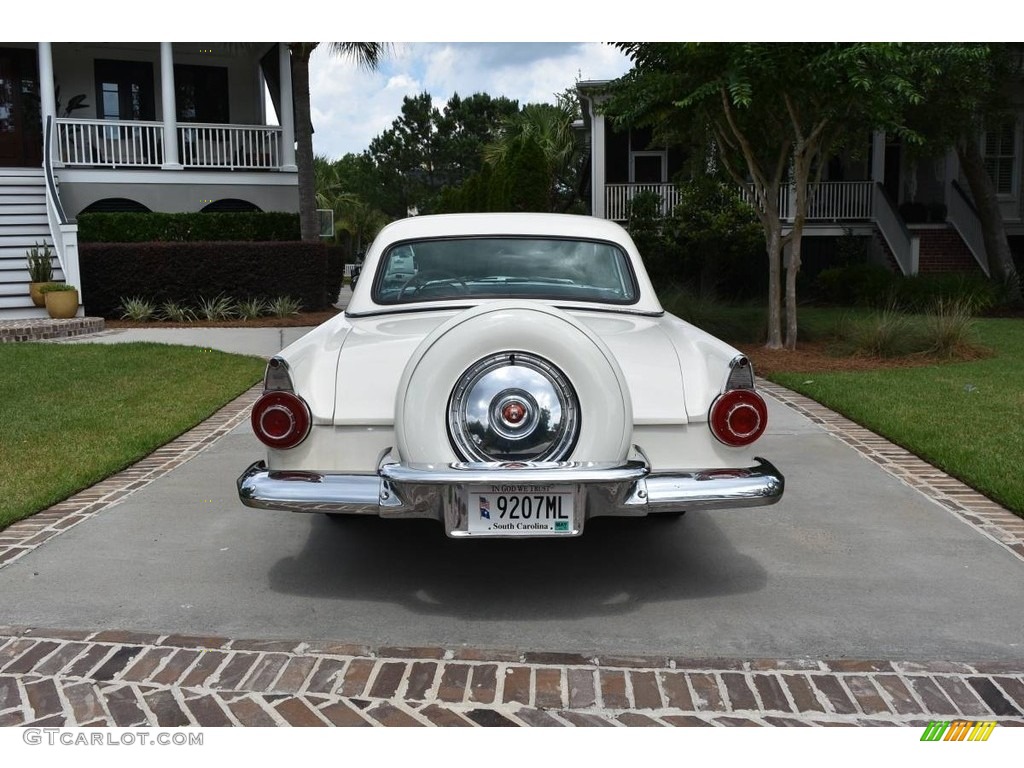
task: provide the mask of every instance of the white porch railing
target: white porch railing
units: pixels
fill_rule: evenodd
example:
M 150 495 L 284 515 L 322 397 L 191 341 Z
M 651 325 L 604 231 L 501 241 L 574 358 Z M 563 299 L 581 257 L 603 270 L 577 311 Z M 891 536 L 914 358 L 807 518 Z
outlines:
M 837 182 L 821 182 L 811 187 L 806 221 L 854 221 L 871 219 L 874 193 L 874 181 L 841 181 Z M 617 221 L 628 221 L 630 203 L 638 193 L 650 191 L 661 196 L 661 214 L 668 217 L 679 202 L 679 192 L 673 184 L 608 184 L 605 188 L 605 204 L 606 218 Z M 791 222 L 794 216 L 795 188 L 792 184 L 780 188 L 778 204 L 780 219 Z M 752 198 L 748 189 L 743 188 L 740 192 L 742 198 L 750 202 Z
M 58 159 L 64 166 L 159 167 L 163 161 L 162 141 L 163 137 L 163 123 L 148 121 L 125 121 L 58 118 L 56 122 Z
M 834 220 L 838 221 L 867 220 L 872 217 L 872 202 L 874 181 L 840 181 L 838 182 L 821 182 L 811 186 L 807 220 Z
M 634 197 L 642 192 L 653 192 L 661 197 L 661 215 L 666 216 L 670 215 L 679 201 L 679 193 L 674 184 L 606 184 L 605 189 L 605 218 L 615 221 L 628 221 L 630 205 Z
M 179 124 L 179 151 L 182 163 L 185 167 L 243 169 L 278 169 L 281 164 L 281 128 L 274 126 L 219 125 L 210 124 Z
M 160 168 L 164 162 L 163 143 L 164 123 L 149 121 L 126 121 L 59 118 L 56 122 L 57 159 L 66 167 L 103 167 Z M 282 129 L 276 126 L 248 125 L 178 124 L 179 160 L 185 168 L 275 170 L 281 167 L 281 141 Z
M 60 201 L 53 171 L 52 160 L 54 154 L 53 143 L 53 117 L 47 117 L 44 132 L 43 165 L 45 181 L 46 210 L 51 237 L 60 267 L 68 284 L 75 286 L 79 293 L 80 308 L 77 314 L 81 315 L 84 300 L 80 277 L 77 234 L 78 230 L 77 225 L 68 220 Z
M 843 181 L 841 182 L 821 182 L 810 185 L 808 208 L 806 218 L 807 222 L 818 221 L 845 221 L 868 220 L 872 219 L 872 203 L 874 191 L 874 181 Z M 796 193 L 794 185 L 785 185 L 779 189 L 778 206 L 780 220 L 792 221 L 795 214 L 794 210 Z M 750 203 L 753 199 L 748 187 L 740 188 L 740 197 Z
M 986 276 L 991 276 L 984 241 L 984 237 L 982 225 L 975 209 L 958 183 L 954 180 L 950 183 L 946 198 L 948 202 L 947 218 L 962 238 Z

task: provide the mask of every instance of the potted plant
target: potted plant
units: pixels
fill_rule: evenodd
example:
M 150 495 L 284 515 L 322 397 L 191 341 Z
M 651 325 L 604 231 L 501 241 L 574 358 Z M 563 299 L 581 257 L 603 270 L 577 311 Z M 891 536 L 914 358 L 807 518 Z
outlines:
M 56 319 L 64 319 L 76 317 L 79 304 L 77 288 L 66 283 L 48 283 L 40 289 L 45 298 L 45 304 L 50 317 Z
M 27 261 L 30 280 L 30 296 L 34 305 L 39 308 L 45 306 L 45 300 L 40 290 L 41 286 L 52 281 L 52 251 L 47 243 L 37 244 L 27 251 Z

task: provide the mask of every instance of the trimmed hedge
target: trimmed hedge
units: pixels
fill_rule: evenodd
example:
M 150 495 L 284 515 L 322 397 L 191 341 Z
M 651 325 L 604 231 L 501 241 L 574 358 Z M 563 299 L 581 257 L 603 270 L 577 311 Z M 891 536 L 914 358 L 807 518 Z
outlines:
M 193 304 L 201 297 L 212 298 L 222 293 L 235 299 L 291 296 L 301 301 L 303 310 L 318 311 L 326 309 L 338 295 L 328 296 L 327 248 L 321 243 L 299 242 L 118 243 L 114 244 L 84 243 L 79 246 L 82 289 L 86 315 L 119 318 L 118 308 L 123 297 L 139 297 L 158 303 L 168 300 Z
M 348 248 L 342 245 L 336 245 L 328 244 L 326 249 L 327 255 L 326 280 L 326 291 L 328 303 L 333 304 L 339 295 L 344 278 L 345 266 L 348 260 Z
M 277 212 L 232 212 L 158 213 L 120 212 L 116 213 L 83 213 L 78 216 L 79 242 L 88 243 L 194 242 L 233 241 L 259 242 L 274 241 L 297 241 L 301 239 L 298 214 Z

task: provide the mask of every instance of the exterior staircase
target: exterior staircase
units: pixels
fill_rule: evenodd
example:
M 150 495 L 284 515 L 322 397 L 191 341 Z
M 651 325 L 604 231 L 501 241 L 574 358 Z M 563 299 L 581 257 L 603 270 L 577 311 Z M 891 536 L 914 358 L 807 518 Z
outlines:
M 29 277 L 26 261 L 26 252 L 35 245 L 43 243 L 52 244 L 46 209 L 45 176 L 42 169 L 0 168 L 0 321 L 24 318 L 47 318 L 46 308 L 35 308 L 29 296 Z M 55 257 L 53 275 L 55 280 L 65 279 Z

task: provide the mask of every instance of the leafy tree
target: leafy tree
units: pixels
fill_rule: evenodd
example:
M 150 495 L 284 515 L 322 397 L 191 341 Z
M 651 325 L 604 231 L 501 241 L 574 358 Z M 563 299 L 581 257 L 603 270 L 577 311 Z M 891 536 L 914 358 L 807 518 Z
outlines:
M 314 164 L 309 82 L 309 58 L 319 44 L 315 42 L 294 42 L 290 44 L 296 143 L 296 162 L 298 173 L 300 227 L 302 240 L 315 241 L 319 239 L 319 223 L 316 215 Z M 367 69 L 374 69 L 386 53 L 388 44 L 364 42 L 329 43 L 331 53 L 352 58 Z
M 714 148 L 714 161 L 748 194 L 764 233 L 769 267 L 768 294 L 768 348 L 782 347 L 782 254 L 788 245 L 786 272 L 786 348 L 795 349 L 797 334 L 796 282 L 810 186 L 819 179 L 826 157 L 847 145 L 859 144 L 873 127 L 898 126 L 905 107 L 921 97 L 901 66 L 900 46 L 893 44 L 851 43 L 766 44 L 762 43 L 621 43 L 616 45 L 633 60 L 633 69 L 614 83 L 606 111 L 623 124 L 652 125 L 658 138 L 667 143 L 688 140 Z M 791 230 L 785 233 L 779 215 L 780 191 L 791 182 L 796 190 Z
M 368 157 L 349 153 L 339 160 L 333 162 L 321 155 L 314 156 L 314 173 L 316 184 L 316 205 L 320 208 L 328 208 L 334 211 L 336 239 L 338 233 L 345 232 L 350 238 L 355 254 L 359 254 L 380 229 L 389 221 L 388 217 L 373 205 L 372 195 L 367 193 L 372 187 L 372 165 L 368 165 Z
M 486 94 L 476 94 L 464 99 L 454 94 L 441 110 L 434 106 L 431 94 L 425 93 L 403 99 L 402 111 L 389 128 L 371 141 L 368 153 L 376 168 L 380 185 L 378 205 L 391 216 L 405 216 L 407 209 L 414 206 L 422 213 L 436 210 L 440 190 L 446 186 L 456 186 L 483 167 L 482 148 L 497 136 L 498 127 L 506 116 L 518 112 L 518 102 L 502 97 L 494 98 Z
M 679 184 L 679 202 L 672 215 L 665 223 L 666 237 L 672 244 L 675 256 L 673 267 L 685 276 L 703 296 L 724 295 L 749 298 L 754 286 L 763 285 L 763 271 L 757 275 L 753 267 L 754 258 L 763 247 L 763 235 L 751 207 L 740 198 L 734 184 L 706 174 L 701 174 Z

